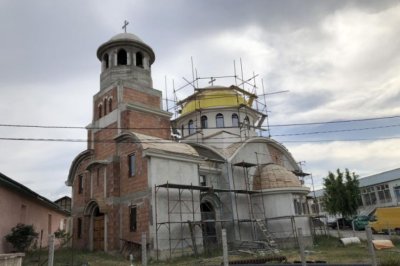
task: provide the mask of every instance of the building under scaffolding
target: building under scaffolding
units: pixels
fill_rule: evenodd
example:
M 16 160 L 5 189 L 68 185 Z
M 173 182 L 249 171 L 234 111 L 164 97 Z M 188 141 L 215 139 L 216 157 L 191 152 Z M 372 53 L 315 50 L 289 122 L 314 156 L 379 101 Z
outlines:
M 138 37 L 129 33 L 120 33 L 101 45 L 97 51 L 97 56 L 101 63 L 100 90 L 93 98 L 93 119 L 88 128 L 88 148 L 76 156 L 71 165 L 67 183 L 72 189 L 73 242 L 75 247 L 106 251 L 125 250 L 127 246 L 138 247 L 143 234 L 147 239 L 150 255 L 159 259 L 214 250 L 218 248 L 221 241 L 221 228 L 227 229 L 228 243 L 241 249 L 262 248 L 270 251 L 285 245 L 295 244 L 296 234 L 296 228 L 301 227 L 305 236 L 311 240 L 312 226 L 309 219 L 306 198 L 309 189 L 303 186 L 299 179 L 304 174 L 288 150 L 281 144 L 269 137 L 265 92 L 259 93 L 255 83 L 256 74 L 252 79 L 241 78 L 234 72 L 232 85 L 226 86 L 213 85 L 221 79 L 211 78 L 211 86 L 202 87 L 199 83 L 207 78 L 193 77 L 193 81 L 174 91 L 176 103 L 173 108 L 175 115 L 162 109 L 162 96 L 160 91 L 152 88 L 151 66 L 156 58 L 153 50 Z M 190 86 L 195 91 L 178 102 L 176 92 Z

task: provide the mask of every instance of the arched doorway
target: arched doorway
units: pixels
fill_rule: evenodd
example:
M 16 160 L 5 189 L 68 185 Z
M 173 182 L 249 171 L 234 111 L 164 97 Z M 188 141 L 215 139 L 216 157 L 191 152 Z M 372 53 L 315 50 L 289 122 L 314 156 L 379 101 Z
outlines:
M 203 245 L 206 251 L 207 250 L 211 250 L 216 246 L 218 245 L 217 239 L 216 228 L 216 216 L 215 209 L 211 202 L 207 201 L 203 201 L 200 205 L 201 213 L 202 225 L 203 241 Z
M 101 209 L 96 201 L 92 200 L 87 205 L 84 210 L 84 214 L 89 217 L 90 221 L 89 234 L 89 249 L 93 251 L 106 251 L 105 244 L 105 214 L 101 210 Z
M 93 216 L 93 250 L 96 251 L 104 251 L 104 214 L 99 212 L 99 208 L 98 206 L 94 209 Z

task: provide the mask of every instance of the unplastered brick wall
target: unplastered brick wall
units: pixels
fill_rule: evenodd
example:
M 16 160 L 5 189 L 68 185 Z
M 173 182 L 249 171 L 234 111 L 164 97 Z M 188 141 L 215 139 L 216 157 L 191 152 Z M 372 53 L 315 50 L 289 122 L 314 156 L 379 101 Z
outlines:
M 166 117 L 150 113 L 146 113 L 133 110 L 128 110 L 123 112 L 122 116 L 122 120 L 125 128 L 129 128 L 133 131 L 139 133 L 164 139 L 170 139 L 170 122 L 169 117 Z
M 142 158 L 142 149 L 141 144 L 137 143 L 127 143 L 127 140 L 117 144 L 118 146 L 120 161 L 120 195 L 123 196 L 140 191 L 146 191 L 148 186 L 147 171 L 148 173 L 147 164 L 147 158 Z M 136 158 L 135 167 L 135 172 L 134 176 L 129 176 L 129 165 L 128 161 L 131 154 L 135 154 L 135 160 Z
M 122 234 L 125 239 L 132 241 L 141 242 L 141 234 L 144 232 L 149 233 L 150 210 L 149 199 L 148 197 L 143 197 L 141 198 L 134 199 L 129 202 L 125 203 L 121 205 L 122 217 L 121 226 L 122 224 Z M 136 206 L 136 230 L 132 232 L 130 230 L 130 206 Z
M 146 93 L 140 91 L 132 88 L 128 88 L 124 87 L 124 93 L 123 97 L 125 102 L 128 103 L 135 103 L 135 102 L 143 104 L 154 108 L 155 109 L 160 110 L 161 102 L 160 96 L 153 95 Z
M 115 154 L 115 143 L 113 139 L 117 134 L 117 123 L 112 123 L 114 124 L 110 124 L 107 128 L 102 129 L 98 131 L 94 134 L 94 142 L 95 160 L 104 160 L 111 156 Z
M 115 87 L 111 89 L 111 90 L 104 94 L 98 95 L 94 101 L 93 108 L 94 119 L 98 119 L 104 116 L 109 113 L 116 108 L 117 104 L 117 88 Z M 101 114 L 100 116 L 99 110 L 100 110 L 99 106 L 101 105 L 102 106 L 101 110 Z

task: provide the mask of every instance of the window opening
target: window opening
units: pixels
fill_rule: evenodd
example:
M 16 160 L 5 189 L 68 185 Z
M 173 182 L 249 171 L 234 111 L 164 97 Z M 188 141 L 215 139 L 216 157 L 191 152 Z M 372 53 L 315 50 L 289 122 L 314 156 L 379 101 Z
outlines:
M 101 103 L 98 107 L 98 117 L 101 118 L 102 116 L 102 105 Z
M 131 177 L 135 176 L 136 168 L 136 157 L 134 153 L 128 156 L 129 170 L 129 177 Z
M 127 52 L 123 49 L 122 49 L 118 51 L 117 58 L 117 65 L 127 65 Z
M 78 194 L 82 194 L 83 190 L 83 177 L 84 176 L 80 175 L 78 177 Z
M 96 185 L 99 186 L 100 172 L 100 168 L 97 168 L 97 176 Z
M 378 193 L 378 196 L 380 203 L 385 203 L 390 202 L 392 201 L 388 184 L 381 184 L 383 185 L 378 185 L 377 184 L 376 189 Z
M 107 100 L 106 97 L 103 101 L 104 109 L 104 115 L 108 114 L 107 113 Z
M 137 52 L 136 55 L 136 66 L 143 68 L 144 67 L 143 64 L 143 54 L 141 52 Z
M 77 221 L 77 238 L 80 239 L 81 239 L 82 235 L 82 218 L 78 218 Z
M 368 187 L 367 187 L 361 190 L 362 198 L 365 206 L 375 205 L 377 203 L 377 199 L 374 187 L 372 186 Z
M 129 210 L 129 224 L 130 232 L 135 232 L 137 228 L 137 207 L 135 206 L 131 206 Z
M 109 67 L 109 57 L 107 53 L 105 55 L 104 53 L 103 60 L 105 68 L 106 69 L 110 68 Z
M 202 117 L 201 115 L 201 128 L 208 128 L 208 120 L 207 116 L 203 115 Z
M 206 186 L 207 185 L 206 180 L 206 176 L 202 175 L 200 175 L 200 185 L 202 186 Z
M 235 112 L 233 115 L 232 113 L 232 127 L 238 127 L 239 125 L 239 121 L 238 116 Z
M 193 120 L 190 120 L 188 123 L 188 125 L 189 135 L 195 133 L 195 130 Z
M 216 127 L 219 128 L 223 128 L 224 126 L 224 118 L 222 114 L 220 113 L 219 112 L 216 116 Z
M 108 107 L 110 113 L 112 110 L 112 99 L 111 97 L 108 101 Z
M 182 125 L 181 128 L 181 136 L 184 137 L 184 125 Z

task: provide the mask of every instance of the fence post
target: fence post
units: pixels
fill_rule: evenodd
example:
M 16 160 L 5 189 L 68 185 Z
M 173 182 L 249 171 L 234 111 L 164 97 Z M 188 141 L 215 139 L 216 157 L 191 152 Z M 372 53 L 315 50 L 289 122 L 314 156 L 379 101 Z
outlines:
M 368 243 L 369 252 L 371 255 L 371 265 L 373 266 L 377 266 L 377 263 L 375 251 L 372 241 L 372 232 L 370 227 L 368 225 L 366 228 L 367 241 Z
M 298 234 L 298 242 L 300 250 L 300 254 L 301 258 L 302 266 L 306 266 L 306 260 L 304 246 L 303 239 L 303 235 L 302 228 L 298 228 L 297 230 Z
M 222 229 L 222 237 L 223 253 L 223 264 L 224 266 L 228 266 L 228 249 L 227 244 L 226 229 Z
M 53 266 L 54 262 L 54 236 L 52 233 L 50 236 L 49 234 L 48 241 L 48 246 L 49 250 L 48 259 L 48 266 Z
M 142 254 L 142 264 L 143 266 L 147 266 L 147 249 L 146 245 L 147 245 L 146 241 L 147 239 L 145 231 L 144 233 L 143 231 L 141 240 Z

